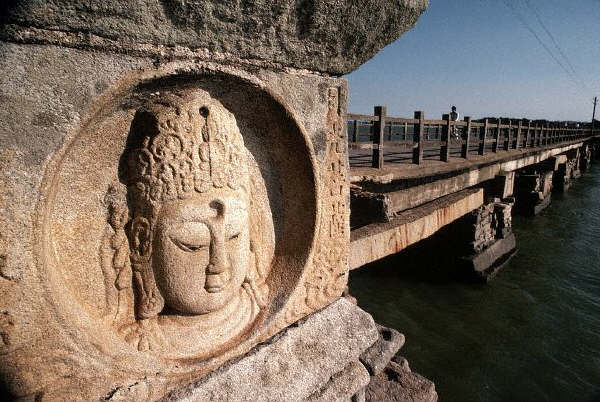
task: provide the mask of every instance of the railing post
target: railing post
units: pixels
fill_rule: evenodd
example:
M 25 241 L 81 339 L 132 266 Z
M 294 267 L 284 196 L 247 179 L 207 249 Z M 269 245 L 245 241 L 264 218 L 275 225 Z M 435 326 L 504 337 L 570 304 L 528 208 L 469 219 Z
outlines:
M 548 140 L 550 128 L 550 124 L 548 123 L 546 123 L 543 132 L 543 145 L 548 145 Z
M 547 132 L 547 128 L 548 124 L 546 123 L 542 123 L 540 139 L 540 146 L 544 146 L 545 144 Z
M 516 140 L 515 149 L 519 149 L 521 145 L 520 142 L 521 142 L 522 126 L 523 128 L 522 121 L 523 120 L 519 120 L 517 130 Z
M 531 121 L 529 120 L 528 122 L 526 138 L 525 139 L 524 148 L 526 148 L 530 146 L 531 134 Z
M 451 125 L 452 121 L 450 119 L 450 114 L 442 114 L 442 118 L 446 123 L 443 129 L 442 136 L 442 145 L 440 149 L 440 160 L 445 162 L 449 161 L 450 150 L 451 138 Z
M 559 143 L 563 141 L 564 139 L 565 130 L 564 123 L 561 122 L 560 124 L 559 135 L 558 141 Z
M 353 133 L 352 137 L 352 141 L 353 143 L 357 143 L 359 139 L 359 132 L 360 128 L 359 124 L 359 120 L 354 120 Z
M 561 143 L 563 141 L 564 137 L 564 123 L 561 122 L 559 127 L 558 136 L 558 143 Z
M 478 154 L 480 155 L 484 155 L 485 153 L 485 143 L 489 125 L 488 119 L 485 119 L 483 128 L 480 132 L 480 141 L 478 150 Z
M 378 117 L 378 120 L 373 122 L 373 138 L 372 161 L 372 167 L 377 168 L 382 168 L 384 164 L 384 131 L 385 127 L 386 107 L 384 106 L 374 106 L 374 115 Z
M 415 164 L 421 164 L 423 159 L 424 139 L 424 111 L 414 111 L 414 118 L 419 120 L 419 122 L 414 124 L 414 134 L 413 155 L 412 162 Z
M 495 139 L 496 141 L 493 147 L 493 152 L 496 153 L 498 152 L 500 139 L 501 130 L 500 125 L 501 127 L 501 118 L 498 118 L 497 125 L 497 129 L 495 135 Z
M 461 152 L 461 157 L 467 159 L 469 158 L 470 135 L 471 133 L 472 125 L 471 118 L 470 116 L 466 116 L 463 120 L 467 123 L 466 130 L 466 142 L 462 145 Z
M 504 147 L 506 151 L 510 150 L 512 146 L 512 134 L 511 136 L 512 126 L 511 124 L 512 120 L 510 119 L 508 119 L 508 126 L 507 133 L 507 137 L 505 141 Z

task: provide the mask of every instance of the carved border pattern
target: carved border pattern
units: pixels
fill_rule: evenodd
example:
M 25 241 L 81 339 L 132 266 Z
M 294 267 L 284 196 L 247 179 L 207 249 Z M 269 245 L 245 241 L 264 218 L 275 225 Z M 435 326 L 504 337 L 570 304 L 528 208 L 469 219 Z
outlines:
M 348 251 L 350 231 L 349 226 L 349 195 L 346 145 L 345 123 L 343 117 L 343 106 L 341 102 L 341 87 L 330 87 L 327 91 L 328 108 L 326 118 L 326 140 L 325 155 L 320 172 L 321 215 L 317 232 L 317 242 L 309 270 L 306 274 L 306 281 L 292 308 L 286 315 L 286 321 L 291 324 L 303 316 L 324 307 L 341 295 L 346 286 L 348 277 Z

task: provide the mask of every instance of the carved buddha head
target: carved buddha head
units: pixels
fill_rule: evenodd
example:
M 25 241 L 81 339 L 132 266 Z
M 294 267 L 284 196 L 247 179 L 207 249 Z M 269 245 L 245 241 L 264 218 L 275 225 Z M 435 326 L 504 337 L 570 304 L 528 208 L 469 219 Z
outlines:
M 136 284 L 136 314 L 139 319 L 150 318 L 165 310 L 178 315 L 198 315 L 212 313 L 225 307 L 238 295 L 245 283 L 253 287 L 252 260 L 249 231 L 250 187 L 247 153 L 234 116 L 206 92 L 195 92 L 193 96 L 180 96 L 173 94 L 157 96 L 137 111 L 132 122 L 121 174 L 127 187 L 128 197 L 132 218 L 128 233 L 134 277 Z

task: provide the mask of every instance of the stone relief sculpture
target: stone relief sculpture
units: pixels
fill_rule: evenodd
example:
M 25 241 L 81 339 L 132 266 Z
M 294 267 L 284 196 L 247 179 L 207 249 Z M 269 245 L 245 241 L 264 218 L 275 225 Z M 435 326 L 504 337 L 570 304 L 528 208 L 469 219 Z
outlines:
M 299 319 L 337 299 L 343 290 L 347 273 L 346 251 L 348 244 L 347 179 L 335 177 L 346 164 L 343 111 L 344 85 L 312 85 L 312 97 L 320 100 L 310 118 L 298 113 L 298 106 L 258 78 L 233 70 L 213 71 L 211 64 L 198 71 L 193 65 L 190 74 L 179 75 L 179 70 L 153 71 L 113 88 L 73 130 L 73 136 L 50 161 L 44 177 L 36 229 L 39 234 L 38 263 L 39 294 L 50 302 L 42 305 L 52 329 L 37 349 L 20 348 L 28 320 L 11 312 L 11 303 L 0 305 L 0 352 L 18 354 L 31 381 L 26 390 L 41 390 L 61 401 L 74 390 L 86 400 L 106 398 L 141 389 L 148 400 L 160 398 L 167 389 L 215 370 L 223 363 L 244 354 Z M 44 364 L 37 364 L 39 350 L 43 350 Z M 42 385 L 36 378 L 47 378 Z
M 126 341 L 138 351 L 156 353 L 169 358 L 208 357 L 226 348 L 250 330 L 267 301 L 268 291 L 266 280 L 273 251 L 272 226 L 268 214 L 267 198 L 260 190 L 260 173 L 255 174 L 253 160 L 245 146 L 234 116 L 205 91 L 197 90 L 190 93 L 154 95 L 146 105 L 137 110 L 131 125 L 126 147 L 120 162 L 120 180 L 126 187 L 126 198 L 114 185 L 108 192 L 109 224 L 101 248 L 101 259 L 106 289 L 106 316 Z

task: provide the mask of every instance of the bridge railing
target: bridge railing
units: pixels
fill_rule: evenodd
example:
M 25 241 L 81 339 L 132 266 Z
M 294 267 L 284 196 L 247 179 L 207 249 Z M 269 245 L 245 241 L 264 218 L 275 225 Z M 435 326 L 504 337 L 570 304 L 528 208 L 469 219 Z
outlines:
M 441 120 L 425 120 L 423 111 L 416 111 L 413 118 L 393 117 L 387 116 L 385 106 L 375 106 L 373 115 L 347 114 L 348 125 L 349 149 L 359 151 L 359 157 L 366 158 L 364 150 L 371 150 L 370 167 L 383 168 L 384 162 L 384 151 L 394 155 L 391 160 L 398 162 L 421 164 L 427 159 L 435 159 L 448 162 L 453 157 L 468 159 L 473 156 L 519 149 L 543 147 L 555 144 L 572 142 L 590 137 L 594 134 L 589 123 L 563 123 L 534 120 L 502 118 L 492 118 L 477 120 L 465 117 L 463 121 L 452 121 L 448 114 L 443 115 Z

